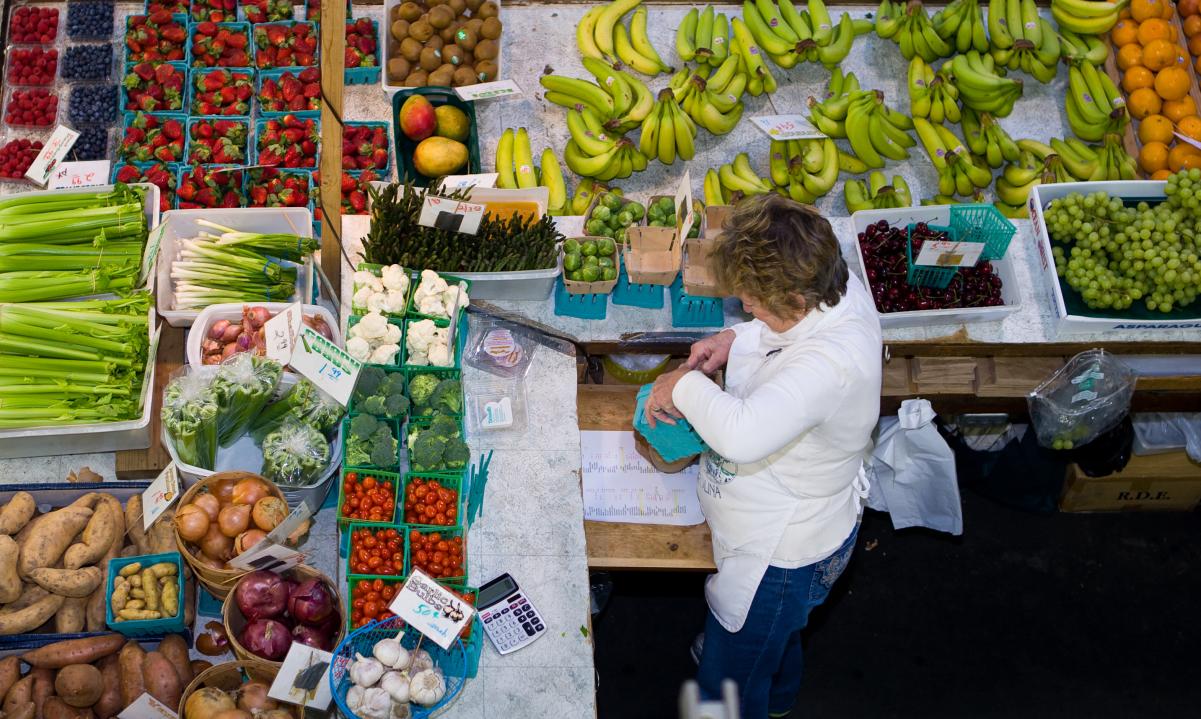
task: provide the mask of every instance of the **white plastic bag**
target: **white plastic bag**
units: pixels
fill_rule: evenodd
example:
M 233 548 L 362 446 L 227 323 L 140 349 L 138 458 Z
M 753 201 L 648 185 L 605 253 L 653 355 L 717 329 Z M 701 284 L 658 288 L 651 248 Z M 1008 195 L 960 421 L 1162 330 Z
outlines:
M 871 481 L 867 506 L 875 510 L 889 512 L 895 529 L 920 526 L 957 535 L 962 534 L 962 513 L 953 452 L 933 424 L 935 413 L 927 399 L 904 400 L 897 416 L 882 418 L 877 426 L 874 449 L 867 465 L 867 474 Z

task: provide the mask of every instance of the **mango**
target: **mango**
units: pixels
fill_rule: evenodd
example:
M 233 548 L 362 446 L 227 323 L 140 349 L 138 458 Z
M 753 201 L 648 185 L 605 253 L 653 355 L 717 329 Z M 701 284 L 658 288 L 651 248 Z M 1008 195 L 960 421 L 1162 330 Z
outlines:
M 398 120 L 401 130 L 410 140 L 421 141 L 434 135 L 437 124 L 436 114 L 433 105 L 423 95 L 412 95 L 403 103 L 398 115 Z
M 415 168 L 422 176 L 433 178 L 457 173 L 465 168 L 469 159 L 467 147 L 463 143 L 446 138 L 434 136 L 421 141 L 415 149 L 412 160 Z
M 466 143 L 469 136 L 470 126 L 470 121 L 466 113 L 454 106 L 448 104 L 439 106 L 435 109 L 436 119 L 435 135 Z

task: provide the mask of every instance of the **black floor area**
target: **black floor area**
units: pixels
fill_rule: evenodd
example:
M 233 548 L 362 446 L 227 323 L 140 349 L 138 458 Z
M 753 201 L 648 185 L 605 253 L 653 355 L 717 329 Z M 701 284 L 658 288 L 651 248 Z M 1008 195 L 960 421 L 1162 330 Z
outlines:
M 1011 510 L 971 494 L 964 494 L 965 535 L 959 539 L 922 530 L 894 531 L 887 515 L 867 512 L 852 562 L 825 605 L 812 614 L 806 645 L 806 673 L 794 717 L 1200 717 L 1201 707 L 1201 513 L 1172 514 L 1037 515 Z M 680 684 L 695 672 L 687 648 L 704 620 L 703 576 L 676 573 L 614 574 L 614 596 L 594 625 L 599 682 L 598 705 L 601 719 L 673 719 Z

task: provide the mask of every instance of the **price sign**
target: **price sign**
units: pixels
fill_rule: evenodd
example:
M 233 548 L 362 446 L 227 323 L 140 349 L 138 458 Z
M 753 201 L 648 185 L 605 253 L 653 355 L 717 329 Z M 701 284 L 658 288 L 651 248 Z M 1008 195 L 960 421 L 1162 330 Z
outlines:
M 445 588 L 419 569 L 414 569 L 411 575 L 388 608 L 411 626 L 444 649 L 448 649 L 476 611 L 471 605 Z
M 970 242 L 928 241 L 923 243 L 921 250 L 914 261 L 915 265 L 926 266 L 949 267 L 955 266 L 968 267 L 976 265 L 985 246 L 985 243 Z
M 447 176 L 443 178 L 443 189 L 447 190 L 451 190 L 471 188 L 493 188 L 499 176 L 498 173 L 480 173 L 478 174 L 471 174 Z
M 427 195 L 418 219 L 420 225 L 432 228 L 475 235 L 484 215 L 485 205 Z
M 268 692 L 268 696 L 281 701 L 308 707 L 321 711 L 326 711 L 332 700 L 329 677 L 329 671 L 333 657 L 331 653 L 294 641 L 291 646 Z
M 752 123 L 767 135 L 774 140 L 784 140 L 826 138 L 826 136 L 811 124 L 804 116 L 792 114 L 794 115 L 783 115 L 761 116 L 751 118 Z
M 147 693 L 142 693 L 136 700 L 117 715 L 119 719 L 177 719 L 177 714 L 164 704 Z
M 171 461 L 142 494 L 143 518 L 144 529 L 148 531 L 152 525 L 179 497 L 181 493 L 179 476 L 175 463 Z
M 56 128 L 24 175 L 40 186 L 46 186 L 52 174 L 67 155 L 79 136 L 78 132 L 67 127 L 60 125 Z
M 298 339 L 289 363 L 295 371 L 308 379 L 344 406 L 348 404 L 359 373 L 363 364 L 341 348 L 306 325 L 301 325 L 298 335 Z
M 291 305 L 266 322 L 263 326 L 265 343 L 266 347 L 265 352 L 266 357 L 285 365 L 289 364 L 293 355 L 303 315 L 302 304 L 298 302 Z
M 511 98 L 522 95 L 522 90 L 514 81 L 509 79 L 454 88 L 457 95 L 465 101 L 471 101 L 489 99 Z
M 51 175 L 47 189 L 76 188 L 107 185 L 112 162 L 106 160 L 67 162 L 61 163 Z

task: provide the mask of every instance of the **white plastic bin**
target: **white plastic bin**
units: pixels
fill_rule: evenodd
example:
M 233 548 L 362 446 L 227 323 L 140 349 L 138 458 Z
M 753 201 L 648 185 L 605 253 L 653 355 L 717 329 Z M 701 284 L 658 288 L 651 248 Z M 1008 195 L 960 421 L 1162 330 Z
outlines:
M 211 326 L 219 320 L 240 321 L 245 306 L 265 307 L 274 316 L 291 305 L 291 303 L 260 302 L 262 303 L 231 303 L 211 305 L 200 312 L 187 336 L 186 345 L 187 364 L 198 366 L 202 364 L 202 354 L 201 345 Z M 335 345 L 343 346 L 343 338 L 338 318 L 323 306 L 306 304 L 302 308 L 305 316 L 321 316 L 331 329 Z

